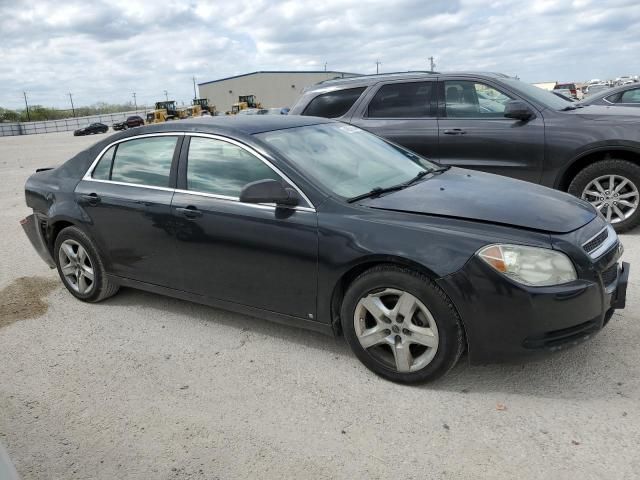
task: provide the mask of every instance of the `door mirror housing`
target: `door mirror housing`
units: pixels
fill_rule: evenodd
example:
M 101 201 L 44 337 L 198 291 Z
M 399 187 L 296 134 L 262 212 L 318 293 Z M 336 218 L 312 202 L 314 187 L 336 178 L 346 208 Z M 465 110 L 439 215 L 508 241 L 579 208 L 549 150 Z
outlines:
M 279 181 L 271 179 L 265 179 L 249 183 L 244 186 L 240 193 L 239 201 L 246 203 L 273 203 L 284 206 L 295 206 L 299 204 L 299 199 L 296 193 L 293 189 L 284 187 Z
M 510 100 L 505 104 L 504 117 L 510 118 L 518 120 L 525 121 L 530 119 L 534 117 L 534 113 L 530 107 L 524 102 L 520 100 Z

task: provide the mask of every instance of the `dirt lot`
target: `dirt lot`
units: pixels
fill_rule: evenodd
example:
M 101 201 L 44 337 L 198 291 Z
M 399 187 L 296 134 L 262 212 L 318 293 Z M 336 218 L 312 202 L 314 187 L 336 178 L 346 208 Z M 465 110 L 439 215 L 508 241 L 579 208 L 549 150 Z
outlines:
M 640 232 L 624 235 L 625 259 L 633 264 L 626 311 L 615 315 L 607 328 L 591 342 L 532 363 L 470 367 L 463 362 L 447 377 L 429 386 L 405 387 L 380 380 L 359 364 L 342 341 L 256 319 L 128 289 L 102 304 L 88 305 L 73 299 L 31 248 L 17 221 L 29 212 L 24 204 L 23 183 L 35 167 L 54 166 L 97 139 L 64 133 L 0 139 L 0 216 L 3 242 L 0 257 L 0 436 L 23 479 L 406 478 L 486 478 L 621 479 L 640 478 L 640 285 L 635 281 L 640 267 Z

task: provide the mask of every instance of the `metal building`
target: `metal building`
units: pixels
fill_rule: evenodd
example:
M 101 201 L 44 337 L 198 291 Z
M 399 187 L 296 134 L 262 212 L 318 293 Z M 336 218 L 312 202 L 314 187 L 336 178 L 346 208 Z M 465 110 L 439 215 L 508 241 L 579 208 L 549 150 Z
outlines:
M 332 71 L 258 71 L 198 84 L 199 97 L 208 99 L 210 105 L 215 105 L 219 112 L 230 111 L 233 103 L 238 102 L 238 96 L 255 95 L 257 100 L 264 108 L 277 107 L 291 107 L 306 87 L 327 79 L 350 77 L 358 74 Z

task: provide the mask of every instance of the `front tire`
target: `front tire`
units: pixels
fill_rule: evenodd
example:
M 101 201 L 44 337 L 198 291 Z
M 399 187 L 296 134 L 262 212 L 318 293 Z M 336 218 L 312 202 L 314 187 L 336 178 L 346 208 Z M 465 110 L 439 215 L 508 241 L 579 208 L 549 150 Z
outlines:
M 569 186 L 568 192 L 591 203 L 613 226 L 616 231 L 620 233 L 630 230 L 637 226 L 640 222 L 640 166 L 627 160 L 607 159 L 592 164 L 586 167 L 576 175 Z
M 457 362 L 464 350 L 465 342 L 461 321 L 453 305 L 444 292 L 426 276 L 412 270 L 392 265 L 381 265 L 368 270 L 355 279 L 346 292 L 341 309 L 341 324 L 346 339 L 354 353 L 365 366 L 381 377 L 400 383 L 415 383 L 435 380 L 449 371 Z
M 72 295 L 80 300 L 93 303 L 101 301 L 114 295 L 119 289 L 118 285 L 109 280 L 106 274 L 103 263 L 93 242 L 83 231 L 73 225 L 63 229 L 56 238 L 54 249 L 54 255 L 58 272 L 63 283 Z

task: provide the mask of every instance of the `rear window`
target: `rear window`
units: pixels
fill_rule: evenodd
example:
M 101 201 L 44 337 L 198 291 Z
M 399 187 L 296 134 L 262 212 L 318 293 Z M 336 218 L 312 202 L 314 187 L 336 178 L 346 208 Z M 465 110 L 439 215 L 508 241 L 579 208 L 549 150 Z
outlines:
M 147 186 L 168 187 L 172 161 L 176 144 L 178 138 L 173 136 L 160 136 L 131 140 L 118 144 L 113 161 L 110 180 L 114 181 Z
M 358 99 L 367 87 L 354 88 L 334 91 L 319 95 L 310 102 L 302 113 L 302 115 L 311 116 L 316 116 L 328 118 L 336 118 L 346 114 L 353 105 Z
M 372 100 L 368 107 L 368 116 L 371 118 L 416 118 L 429 116 L 430 112 L 430 104 L 433 82 L 410 82 L 408 83 L 398 83 L 388 84 L 381 87 Z

